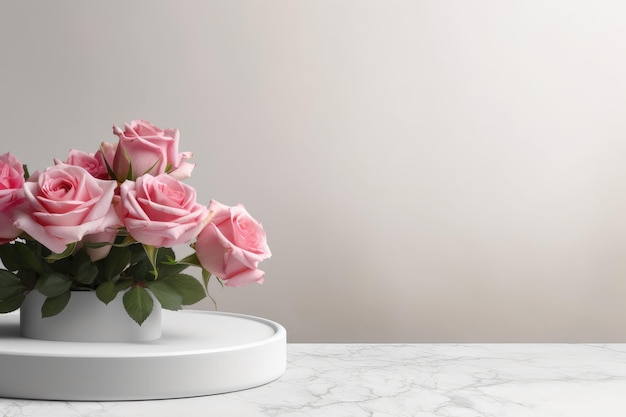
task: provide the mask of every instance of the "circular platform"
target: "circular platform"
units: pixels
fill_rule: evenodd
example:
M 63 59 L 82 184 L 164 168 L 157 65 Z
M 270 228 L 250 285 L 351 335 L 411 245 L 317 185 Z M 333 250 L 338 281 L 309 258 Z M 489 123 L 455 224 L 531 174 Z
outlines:
M 153 341 L 126 343 L 61 342 L 29 339 L 21 337 L 19 331 L 19 313 L 0 314 L 0 397 L 79 401 L 111 401 L 177 398 L 215 394 L 251 388 L 276 380 L 286 369 L 286 330 L 279 324 L 265 319 L 238 314 L 187 310 L 175 312 L 163 311 L 163 323 L 162 338 Z

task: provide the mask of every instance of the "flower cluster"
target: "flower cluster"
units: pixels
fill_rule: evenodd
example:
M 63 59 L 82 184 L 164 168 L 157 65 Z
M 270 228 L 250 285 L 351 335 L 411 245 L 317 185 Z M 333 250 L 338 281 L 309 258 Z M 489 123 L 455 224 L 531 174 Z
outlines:
M 153 310 L 153 297 L 165 308 L 173 310 L 198 302 L 208 294 L 208 282 L 212 275 L 224 285 L 241 286 L 255 282 L 262 283 L 264 274 L 258 267 L 259 262 L 271 256 L 262 225 L 250 216 L 242 205 L 230 207 L 213 200 L 206 206 L 197 202 L 196 190 L 182 181 L 190 176 L 194 166 L 189 160 L 193 154 L 178 151 L 179 131 L 174 129 L 160 129 L 145 121 L 135 120 L 121 128 L 114 126 L 113 131 L 118 138 L 117 143 L 104 142 L 94 154 L 71 149 L 65 161 L 54 159 L 55 165 L 29 175 L 25 165 L 10 153 L 0 155 L 0 259 L 6 269 L 0 269 L 0 313 L 18 309 L 29 292 L 35 290 L 47 296 L 41 311 L 44 317 L 58 314 L 67 304 L 74 290 L 94 290 L 101 301 L 108 303 L 122 292 L 125 310 L 140 325 Z M 172 246 L 190 243 L 194 253 L 177 261 Z M 203 283 L 182 271 L 189 266 L 201 267 Z

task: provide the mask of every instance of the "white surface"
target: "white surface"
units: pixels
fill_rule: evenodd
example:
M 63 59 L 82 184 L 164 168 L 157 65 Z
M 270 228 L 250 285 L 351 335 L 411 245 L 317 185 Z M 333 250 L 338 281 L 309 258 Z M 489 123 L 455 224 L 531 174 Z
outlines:
M 93 416 L 122 417 L 169 417 L 173 416 L 198 417 L 212 416 L 349 417 L 371 416 L 380 417 L 588 417 L 623 417 L 626 413 L 626 345 L 510 344 L 489 344 L 359 345 L 289 344 L 288 349 L 288 367 L 283 376 L 270 384 L 244 391 L 212 396 L 160 401 L 89 403 L 72 403 L 0 399 L 0 414 L 12 417 L 33 416 L 62 417 Z M 45 379 L 54 384 L 54 375 L 45 375 Z
M 276 323 L 262 318 L 226 313 L 192 311 L 164 312 L 162 338 L 152 341 L 125 343 L 64 342 L 28 339 L 19 336 L 18 313 L 0 315 L 0 396 L 41 399 L 82 400 L 123 400 L 173 398 L 211 394 L 250 388 L 277 379 L 285 370 L 286 329 Z
M 108 304 L 104 304 L 97 297 L 95 291 L 72 291 L 70 299 L 66 307 L 58 315 L 42 318 L 41 307 L 47 298 L 34 289 L 28 293 L 19 311 L 20 315 L 20 331 L 22 336 L 35 339 L 83 342 L 135 342 L 153 340 L 161 338 L 162 312 L 158 300 L 149 292 L 154 304 L 152 312 L 140 326 L 128 316 L 124 308 L 122 293 Z

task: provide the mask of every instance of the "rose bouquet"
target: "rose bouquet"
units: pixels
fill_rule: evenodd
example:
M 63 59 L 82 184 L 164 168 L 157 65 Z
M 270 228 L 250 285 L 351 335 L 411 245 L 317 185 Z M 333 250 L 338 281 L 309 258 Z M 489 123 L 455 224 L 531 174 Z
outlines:
M 252 218 L 241 204 L 230 207 L 213 200 L 206 206 L 197 202 L 195 189 L 181 181 L 190 177 L 194 165 L 187 161 L 192 155 L 188 152 L 178 153 L 179 132 L 174 129 L 160 129 L 145 121 L 135 120 L 121 128 L 114 126 L 113 131 L 118 137 L 117 143 L 103 142 L 95 154 L 71 149 L 66 161 L 55 160 L 55 165 L 29 175 L 27 167 L 10 153 L 0 154 L 0 259 L 6 269 L 0 269 L 0 312 L 5 313 L 18 309 L 30 291 L 38 291 L 46 297 L 41 309 L 42 317 L 54 316 L 65 308 L 73 291 L 95 291 L 98 299 L 107 304 L 121 294 L 127 314 L 140 325 L 153 312 L 153 296 L 165 309 L 178 310 L 181 306 L 194 304 L 207 296 L 209 279 L 213 276 L 223 285 L 236 286 L 263 282 L 264 272 L 258 269 L 259 262 L 271 256 L 262 225 Z M 187 243 L 191 245 L 193 253 L 177 261 L 172 247 Z M 189 266 L 200 267 L 202 280 L 182 272 Z

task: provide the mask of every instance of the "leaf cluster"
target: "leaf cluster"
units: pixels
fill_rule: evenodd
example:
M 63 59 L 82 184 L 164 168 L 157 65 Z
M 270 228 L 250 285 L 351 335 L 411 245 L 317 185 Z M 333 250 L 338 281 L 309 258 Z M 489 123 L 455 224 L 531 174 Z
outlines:
M 172 248 L 159 248 L 149 247 L 136 242 L 130 243 L 122 239 L 110 248 L 109 255 L 100 260 L 92 262 L 85 248 L 70 244 L 63 254 L 53 254 L 38 242 L 28 239 L 18 239 L 9 244 L 0 245 L 0 259 L 7 270 L 0 269 L 0 313 L 12 312 L 21 306 L 27 293 L 35 290 L 47 297 L 42 306 L 42 317 L 54 316 L 62 311 L 70 300 L 72 291 L 96 291 L 96 296 L 107 305 L 122 293 L 124 307 L 130 317 L 140 325 L 145 321 L 154 308 L 154 298 L 166 309 L 179 310 L 184 305 L 194 304 L 207 296 L 208 273 L 203 270 L 204 285 L 194 277 L 182 272 L 191 265 L 200 266 L 198 262 L 189 262 L 189 257 L 177 262 Z

